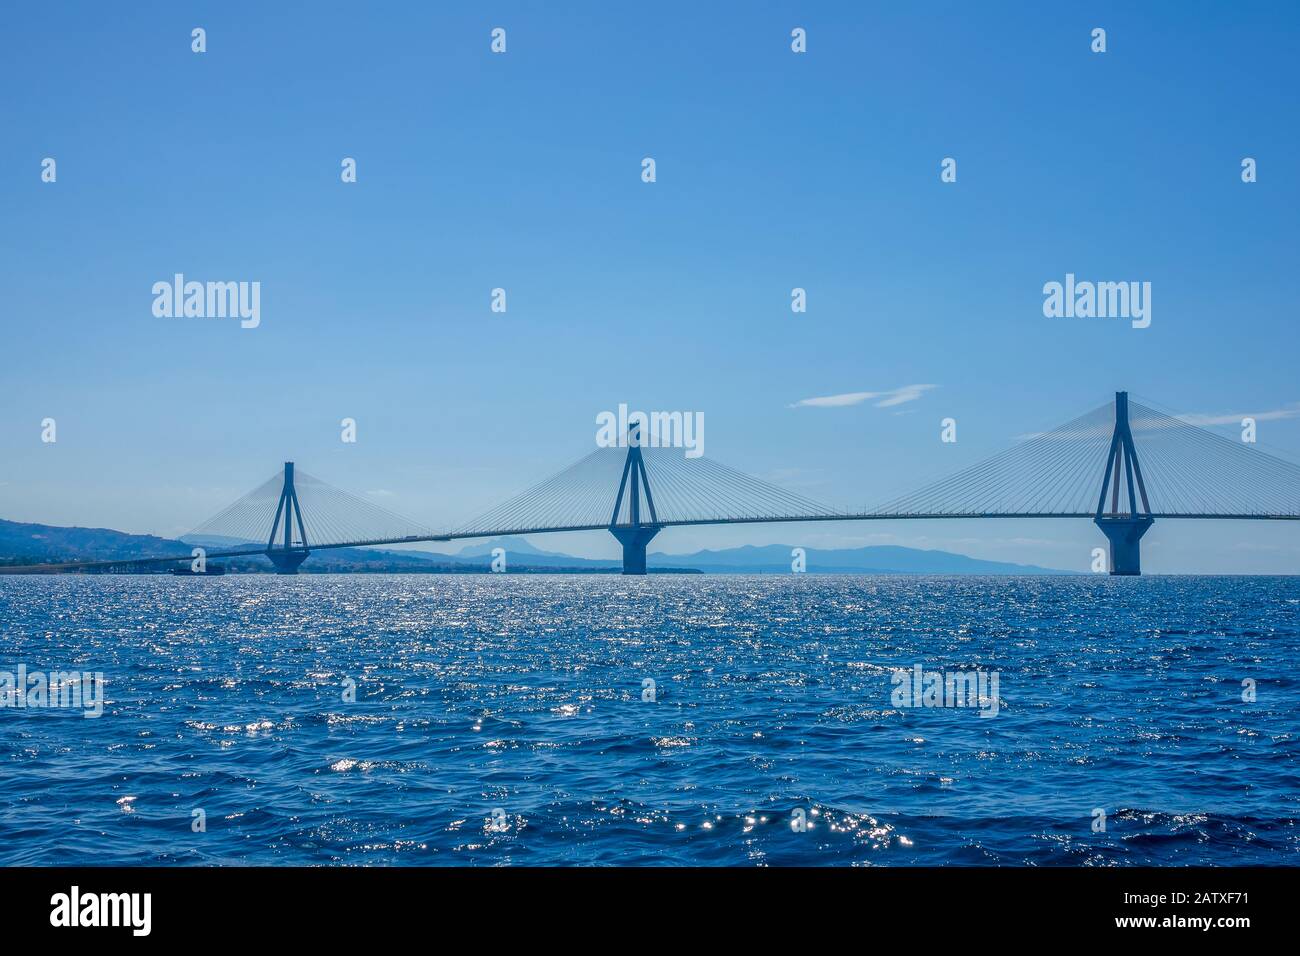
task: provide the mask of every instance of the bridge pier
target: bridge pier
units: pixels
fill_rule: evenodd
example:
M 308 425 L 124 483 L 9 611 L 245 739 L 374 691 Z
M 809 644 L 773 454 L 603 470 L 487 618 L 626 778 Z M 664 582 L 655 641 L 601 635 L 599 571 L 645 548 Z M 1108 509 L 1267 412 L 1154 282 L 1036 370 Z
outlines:
M 661 528 L 649 524 L 636 527 L 610 528 L 611 532 L 623 546 L 623 575 L 645 575 L 647 571 L 647 546 Z
M 1140 539 L 1154 522 L 1131 429 L 1127 392 L 1117 392 L 1115 398 L 1115 424 L 1094 522 L 1106 536 L 1110 545 L 1110 575 L 1140 576 Z
M 295 575 L 299 568 L 309 555 L 305 526 L 294 482 L 294 462 L 286 462 L 284 466 L 284 477 L 282 490 L 268 540 L 266 555 L 273 564 L 277 575 Z M 295 544 L 294 521 L 295 515 L 298 535 Z M 281 537 L 282 545 L 277 547 L 277 537 Z
M 641 449 L 641 424 L 633 421 L 629 425 L 627 437 L 628 451 L 610 523 L 609 530 L 623 546 L 623 575 L 646 575 L 647 545 L 660 530 L 652 492 Z M 650 517 L 649 523 L 642 520 L 642 497 Z M 625 501 L 627 505 L 626 520 L 622 520 Z
M 306 549 L 289 551 L 277 550 L 268 550 L 266 554 L 273 564 L 277 575 L 292 575 L 298 573 L 298 569 L 310 554 Z
M 1097 525 L 1107 537 L 1110 547 L 1110 575 L 1136 576 L 1141 574 L 1140 561 L 1140 539 L 1155 521 L 1150 517 L 1099 517 L 1094 519 Z

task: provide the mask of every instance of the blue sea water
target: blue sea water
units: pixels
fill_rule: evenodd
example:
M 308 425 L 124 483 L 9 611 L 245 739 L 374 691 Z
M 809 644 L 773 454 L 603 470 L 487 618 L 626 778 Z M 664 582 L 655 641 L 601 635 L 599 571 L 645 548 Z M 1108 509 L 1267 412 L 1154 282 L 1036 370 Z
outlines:
M 791 576 L 781 577 L 510 575 L 228 576 L 218 579 L 112 576 L 0 578 L 0 671 L 103 671 L 106 703 L 98 720 L 69 709 L 0 709 L 0 864 L 695 864 L 699 865 L 1116 864 L 1295 864 L 1300 862 L 1297 663 L 1300 659 L 1300 578 Z M 980 669 L 999 674 L 997 716 L 969 707 L 895 707 L 893 672 L 920 664 L 926 670 Z M 1255 681 L 1255 701 L 1242 700 L 1245 680 Z M 643 700 L 644 679 L 655 681 L 655 700 Z

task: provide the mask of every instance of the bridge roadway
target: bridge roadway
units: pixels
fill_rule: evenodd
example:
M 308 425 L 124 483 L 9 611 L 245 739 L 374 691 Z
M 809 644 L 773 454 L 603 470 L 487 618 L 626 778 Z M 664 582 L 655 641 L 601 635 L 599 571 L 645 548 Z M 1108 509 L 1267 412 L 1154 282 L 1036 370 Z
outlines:
M 687 526 L 889 520 L 990 519 L 1094 519 L 1094 513 L 945 513 L 917 514 L 865 513 L 830 515 L 664 521 L 646 527 L 662 528 Z M 419 543 L 437 543 L 485 538 L 586 531 L 611 531 L 608 523 L 573 526 L 525 528 L 484 531 L 455 532 L 433 535 L 416 535 L 307 546 L 310 552 L 325 550 Z M 193 561 L 194 554 L 70 562 L 22 566 L 0 567 L 0 574 L 42 573 L 123 566 L 160 565 Z M 1224 520 L 1300 520 L 1300 514 L 1172 514 L 1154 513 L 1149 516 L 1155 519 Z M 258 545 L 245 548 L 205 552 L 205 560 L 268 554 L 268 547 Z

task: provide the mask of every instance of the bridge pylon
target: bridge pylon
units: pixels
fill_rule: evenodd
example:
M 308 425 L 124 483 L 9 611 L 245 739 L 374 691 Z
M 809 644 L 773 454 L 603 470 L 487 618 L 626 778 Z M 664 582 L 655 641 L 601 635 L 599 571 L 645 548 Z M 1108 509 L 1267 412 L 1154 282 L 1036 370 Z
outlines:
M 268 540 L 266 554 L 273 564 L 277 574 L 296 574 L 300 566 L 310 554 L 302 513 L 294 483 L 294 462 L 285 462 L 284 467 L 284 478 L 282 490 Z M 295 519 L 297 534 L 294 533 Z
M 640 422 L 632 422 L 628 428 L 628 450 L 609 529 L 623 547 L 623 575 L 646 575 L 647 545 L 661 529 L 657 516 L 640 445 Z M 620 516 L 625 499 L 628 503 L 628 520 L 620 523 Z M 650 521 L 643 521 L 642 500 L 643 495 Z
M 1117 392 L 1115 399 L 1115 424 L 1094 522 L 1107 537 L 1110 547 L 1110 575 L 1140 576 L 1140 540 L 1153 523 L 1140 464 L 1134 444 L 1128 416 L 1128 397 L 1126 392 Z M 1126 487 L 1126 496 L 1120 493 Z

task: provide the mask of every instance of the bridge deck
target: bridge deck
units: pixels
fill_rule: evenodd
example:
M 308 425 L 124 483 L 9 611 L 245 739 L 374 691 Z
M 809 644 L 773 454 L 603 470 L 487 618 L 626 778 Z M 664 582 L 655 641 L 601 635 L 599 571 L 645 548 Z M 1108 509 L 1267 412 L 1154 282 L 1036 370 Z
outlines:
M 654 526 L 661 528 L 693 526 L 854 521 L 997 519 L 1094 519 L 1094 513 L 948 513 L 912 514 L 867 513 L 807 516 L 803 515 L 754 518 L 713 519 L 662 521 Z M 610 531 L 609 524 L 583 525 L 463 531 L 308 545 L 310 551 L 421 543 L 435 543 L 486 538 L 587 531 Z M 41 573 L 121 566 L 167 564 L 194 560 L 191 553 L 168 556 L 68 562 L 35 565 L 0 567 L 0 574 Z M 1300 514 L 1176 514 L 1155 513 L 1150 516 L 1155 519 L 1234 520 L 1300 520 Z M 268 549 L 263 544 L 249 547 L 205 552 L 205 559 L 213 559 L 265 555 Z

